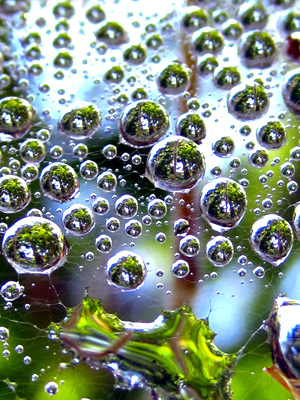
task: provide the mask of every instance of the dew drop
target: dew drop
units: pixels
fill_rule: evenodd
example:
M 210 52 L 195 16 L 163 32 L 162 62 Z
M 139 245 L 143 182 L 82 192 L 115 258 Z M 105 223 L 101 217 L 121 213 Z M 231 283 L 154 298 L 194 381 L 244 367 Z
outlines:
M 250 232 L 250 243 L 253 250 L 262 260 L 269 262 L 274 266 L 278 266 L 284 262 L 288 256 L 293 246 L 293 232 L 291 226 L 286 220 L 279 216 L 274 214 L 269 214 L 257 220 L 253 225 Z
M 146 276 L 146 267 L 144 262 L 140 256 L 132 252 L 126 251 L 121 251 L 112 257 L 107 261 L 106 270 L 106 274 L 108 283 L 120 289 L 128 291 L 137 289 L 144 283 Z
M 171 270 L 175 277 L 180 278 L 184 278 L 189 274 L 190 270 L 189 264 L 184 260 L 180 260 L 180 259 L 178 260 L 172 264 Z
M 225 178 L 218 178 L 205 185 L 202 191 L 200 199 L 200 206 L 203 216 L 210 224 L 213 229 L 220 232 L 236 227 L 240 222 L 244 216 L 247 206 L 247 196 L 242 186 L 231 179 Z
M 16 222 L 5 232 L 2 243 L 2 250 L 6 259 L 18 273 L 44 273 L 49 274 L 54 270 L 62 266 L 66 259 L 69 250 L 69 246 L 60 228 L 53 222 L 40 217 L 25 217 Z

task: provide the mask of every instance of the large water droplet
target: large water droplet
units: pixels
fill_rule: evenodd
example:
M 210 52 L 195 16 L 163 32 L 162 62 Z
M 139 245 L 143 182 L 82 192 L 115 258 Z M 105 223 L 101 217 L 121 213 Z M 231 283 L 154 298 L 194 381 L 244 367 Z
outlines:
M 228 238 L 221 236 L 217 236 L 212 239 L 207 243 L 206 248 L 206 255 L 209 260 L 213 265 L 218 267 L 222 267 L 228 264 L 232 260 L 234 253 L 234 249 L 232 243 Z
M 77 175 L 72 167 L 66 164 L 56 162 L 49 165 L 42 170 L 40 177 L 40 185 L 43 192 L 46 196 L 52 200 L 63 203 L 71 200 L 75 198 L 79 195 L 79 181 Z
M 186 138 L 181 137 L 171 136 L 155 144 L 149 153 L 146 166 L 146 174 L 149 180 L 153 182 L 154 185 L 162 189 L 172 191 L 188 191 L 196 185 L 203 177 L 205 170 L 205 159 L 198 146 L 192 141 Z
M 97 130 L 101 124 L 102 120 L 100 110 L 94 105 L 87 102 L 81 101 L 71 105 L 68 109 L 65 109 L 58 122 L 58 127 L 60 131 L 64 133 L 68 137 L 74 139 L 83 139 L 91 137 Z
M 94 228 L 95 222 L 93 214 L 89 207 L 79 204 L 74 204 L 65 210 L 62 217 L 62 221 L 65 228 L 69 232 L 74 235 L 79 236 L 87 234 Z
M 115 207 L 117 215 L 125 219 L 129 219 L 133 217 L 137 214 L 138 210 L 138 203 L 136 199 L 133 196 L 129 195 L 122 195 L 116 202 Z
M 129 105 L 124 111 L 120 119 L 120 130 L 121 138 L 128 144 L 135 147 L 147 147 L 158 141 L 167 131 L 169 127 L 169 117 L 167 112 L 160 104 L 147 100 L 142 100 Z
M 189 264 L 184 260 L 177 260 L 177 261 L 173 263 L 171 269 L 175 277 L 176 276 L 178 278 L 182 278 L 186 277 L 189 273 L 190 269 Z
M 198 238 L 192 235 L 188 235 L 181 239 L 181 240 L 179 244 L 179 249 L 182 254 L 188 257 L 193 257 L 197 255 L 200 251 L 200 242 Z
M 11 214 L 23 210 L 29 203 L 31 199 L 31 195 L 25 180 L 19 177 L 12 175 L 5 175 L 0 178 L 0 211 L 6 214 Z
M 279 216 L 274 214 L 269 214 L 257 220 L 253 225 L 250 232 L 250 243 L 253 250 L 261 259 L 270 263 L 274 266 L 278 266 L 284 262 L 288 256 L 293 246 L 293 232 L 291 226 L 286 220 Z
M 287 73 L 282 83 L 282 94 L 284 101 L 286 105 L 293 114 L 300 115 L 300 67 Z
M 140 287 L 143 283 L 146 277 L 146 267 L 144 262 L 140 256 L 132 252 L 128 251 L 120 251 L 114 256 L 109 259 L 107 263 L 106 270 L 107 279 L 110 284 L 116 287 L 127 291 L 136 289 Z
M 11 281 L 9 281 L 7 282 L 1 286 L 0 291 L 1 296 L 2 296 L 5 301 L 13 301 L 19 298 L 23 293 L 24 288 L 18 283 L 20 282 Z
M 200 199 L 200 206 L 203 216 L 210 224 L 213 229 L 220 232 L 236 227 L 242 219 L 246 211 L 247 203 L 247 199 L 245 191 L 241 185 L 230 179 L 226 178 L 218 178 L 205 185 L 202 191 Z
M 54 270 L 62 266 L 66 259 L 69 250 L 69 246 L 60 228 L 53 222 L 41 217 L 26 217 L 16 222 L 5 232 L 2 243 L 2 250 L 6 259 L 18 273 L 44 273 L 49 274 Z
M 228 98 L 228 109 L 231 114 L 238 119 L 242 121 L 253 120 L 261 117 L 268 110 L 269 104 L 269 99 L 267 94 L 265 90 L 261 85 L 254 82 L 254 84 L 240 84 L 231 89 L 230 94 Z

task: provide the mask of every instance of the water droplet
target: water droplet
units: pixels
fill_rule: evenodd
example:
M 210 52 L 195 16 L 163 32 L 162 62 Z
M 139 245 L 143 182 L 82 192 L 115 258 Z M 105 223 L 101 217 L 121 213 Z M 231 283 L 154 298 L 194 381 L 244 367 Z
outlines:
M 21 143 L 19 150 L 20 156 L 24 162 L 33 163 L 37 163 L 42 162 L 46 155 L 46 151 L 45 146 L 43 142 L 37 139 L 28 139 Z
M 73 104 L 67 109 L 63 113 L 59 119 L 58 123 L 58 127 L 60 131 L 64 133 L 67 137 L 80 140 L 91 137 L 97 130 L 101 124 L 102 120 L 100 110 L 94 105 L 90 103 L 81 101 Z
M 106 224 L 106 228 L 111 232 L 117 232 L 120 228 L 120 223 L 119 219 L 115 218 L 116 217 L 112 217 L 108 219 L 107 218 Z
M 49 274 L 54 270 L 62 266 L 66 259 L 69 250 L 69 246 L 62 232 L 58 226 L 49 220 L 39 217 L 25 217 L 14 223 L 4 234 L 2 245 L 2 250 L 6 259 L 18 273 L 44 273 Z
M 87 234 L 94 228 L 95 222 L 93 214 L 89 207 L 79 204 L 74 204 L 67 208 L 64 212 L 62 217 L 62 221 L 65 228 L 68 232 L 76 236 L 81 236 Z
M 180 116 L 176 124 L 176 133 L 179 135 L 187 138 L 193 141 L 199 145 L 206 136 L 206 129 L 205 124 L 202 118 L 196 113 L 189 112 Z
M 9 337 L 9 330 L 5 327 L 0 327 L 0 341 L 5 342 Z
M 180 260 L 180 259 L 173 263 L 171 269 L 175 277 L 180 278 L 184 278 L 189 274 L 190 270 L 189 264 L 184 260 Z
M 109 160 L 113 159 L 115 158 L 117 154 L 117 150 L 116 146 L 112 145 L 113 144 L 109 144 L 105 146 L 104 146 L 102 151 L 104 156 Z
M 188 191 L 196 185 L 203 177 L 205 169 L 205 161 L 204 156 L 200 151 L 197 145 L 191 140 L 181 137 L 171 136 L 159 142 L 153 146 L 148 156 L 146 167 L 146 174 L 149 180 L 156 186 L 164 190 L 173 191 Z
M 104 198 L 100 197 L 98 197 L 93 201 L 92 206 L 93 211 L 99 215 L 105 215 L 110 210 L 110 206 L 108 200 Z
M 97 163 L 91 160 L 87 160 L 80 164 L 80 173 L 81 177 L 87 180 L 91 180 L 95 179 L 99 172 Z
M 108 235 L 102 234 L 95 239 L 95 243 L 97 250 L 101 252 L 102 253 L 107 253 L 111 251 L 112 247 L 112 240 Z
M 254 82 L 254 84 L 246 84 L 242 83 L 238 85 L 231 89 L 230 94 L 228 98 L 228 110 L 233 116 L 239 120 L 243 121 L 252 120 L 259 118 L 268 111 L 269 103 L 269 99 L 267 94 L 265 90 L 261 85 Z
M 190 81 L 189 76 L 189 71 L 183 66 L 178 63 L 172 63 L 166 67 L 158 74 L 157 79 L 157 85 L 159 89 L 163 94 L 170 95 L 178 95 L 186 90 L 189 85 Z
M 293 246 L 293 232 L 291 227 L 287 221 L 278 215 L 273 214 L 269 214 L 257 220 L 253 225 L 250 232 L 250 243 L 253 250 L 262 260 L 269 262 L 274 266 L 278 266 L 284 262 L 288 256 Z
M 182 254 L 188 257 L 193 257 L 197 255 L 200 251 L 200 243 L 198 238 L 192 235 L 188 235 L 181 239 L 181 240 L 179 244 L 179 249 Z
M 148 212 L 150 215 L 152 217 L 156 219 L 160 219 L 166 216 L 167 212 L 167 207 L 164 201 L 160 199 L 153 199 L 153 200 L 149 202 L 147 208 L 148 208 Z
M 106 272 L 108 283 L 120 289 L 128 291 L 129 290 L 134 290 L 140 287 L 144 283 L 146 276 L 146 267 L 144 262 L 140 256 L 132 252 L 126 251 L 119 251 L 116 255 L 112 257 L 107 261 Z
M 116 188 L 117 184 L 117 179 L 115 175 L 111 172 L 107 171 L 105 171 L 98 176 L 97 180 L 97 184 L 99 188 L 107 192 L 113 191 Z
M 122 195 L 116 202 L 115 206 L 116 214 L 121 217 L 125 219 L 129 219 L 133 217 L 137 214 L 138 210 L 138 205 L 137 201 L 133 196 L 129 195 Z
M 213 265 L 218 267 L 222 267 L 228 264 L 232 260 L 234 253 L 232 242 L 228 238 L 221 236 L 217 236 L 212 239 L 207 243 L 206 248 L 206 255 L 209 260 Z
M 282 95 L 285 103 L 289 110 L 296 115 L 300 114 L 300 93 L 299 95 L 300 89 L 300 68 L 294 69 L 287 73 L 283 81 L 282 86 Z
M 54 382 L 48 382 L 44 387 L 45 392 L 49 394 L 51 396 L 52 396 L 58 393 L 58 385 Z
M 231 137 L 227 136 L 225 136 L 217 140 L 213 145 L 213 150 L 215 154 L 219 157 L 228 157 L 233 153 L 235 146 L 234 142 Z
M 123 112 L 120 119 L 120 134 L 122 139 L 129 145 L 136 147 L 147 147 L 158 141 L 167 131 L 169 127 L 169 117 L 167 111 L 159 104 L 149 100 L 141 100 L 129 105 Z
M 142 232 L 142 225 L 138 220 L 132 219 L 125 224 L 125 231 L 127 235 L 133 238 L 137 238 L 137 237 L 141 236 Z
M 259 266 L 258 266 L 253 270 L 253 274 L 258 278 L 263 278 L 265 275 L 265 271 L 263 267 Z
M 28 130 L 32 125 L 35 113 L 30 103 L 26 100 L 16 97 L 6 97 L 0 100 L 0 129 L 1 133 L 0 138 L 4 141 L 21 138 Z
M 271 36 L 268 33 L 259 31 L 252 31 L 242 36 L 242 41 L 240 47 L 240 51 L 243 63 L 245 64 L 247 68 L 268 68 L 272 65 L 276 58 L 277 54 L 277 50 L 275 42 Z
M 40 185 L 44 195 L 52 200 L 63 203 L 71 200 L 75 198 L 79 195 L 79 181 L 77 175 L 72 167 L 66 164 L 57 162 L 50 164 L 42 170 L 40 177 Z
M 260 145 L 270 150 L 275 150 L 280 148 L 284 145 L 287 136 L 286 131 L 284 127 L 281 122 L 277 121 L 270 121 L 265 125 L 257 131 L 257 139 Z
M 25 289 L 18 283 L 20 282 L 11 281 L 9 281 L 7 282 L 1 286 L 0 291 L 1 296 L 2 296 L 5 301 L 13 301 L 19 298 L 23 293 L 23 289 Z
M 213 229 L 220 232 L 236 227 L 240 222 L 244 216 L 247 206 L 247 199 L 246 194 L 242 186 L 231 179 L 225 178 L 218 178 L 205 185 L 202 191 L 200 199 L 200 206 L 203 216 L 210 224 Z
M 269 160 L 268 152 L 267 151 L 262 149 L 259 149 L 249 154 L 249 160 L 251 165 L 256 168 L 262 168 L 266 166 Z
M 15 213 L 24 209 L 29 203 L 31 199 L 31 195 L 25 180 L 19 177 L 12 175 L 5 175 L 0 178 L 0 211 L 6 214 L 10 214 Z
M 190 230 L 190 226 L 188 221 L 180 218 L 175 221 L 174 222 L 174 234 L 177 236 L 186 236 L 187 234 Z

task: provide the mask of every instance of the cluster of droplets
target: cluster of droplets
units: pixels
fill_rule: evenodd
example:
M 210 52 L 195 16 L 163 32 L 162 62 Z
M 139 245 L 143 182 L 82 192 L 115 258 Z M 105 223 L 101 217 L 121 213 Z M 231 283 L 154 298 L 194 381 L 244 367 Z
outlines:
M 21 26 L 20 57 L 24 62 L 22 69 L 4 49 L 0 56 L 1 71 L 0 78 L 0 137 L 1 141 L 0 196 L 2 254 L 18 274 L 50 274 L 67 263 L 77 245 L 86 248 L 82 259 L 103 265 L 108 285 L 125 292 L 140 289 L 155 269 L 157 278 L 164 278 L 167 267 L 163 265 L 153 266 L 149 250 L 156 261 L 167 252 L 174 256 L 168 267 L 175 278 L 192 278 L 197 260 L 206 258 L 209 262 L 203 279 L 215 279 L 234 264 L 238 264 L 238 277 L 245 278 L 248 265 L 254 266 L 251 277 L 264 278 L 269 264 L 277 268 L 286 261 L 292 250 L 295 235 L 300 241 L 300 209 L 297 203 L 291 221 L 278 215 L 277 208 L 282 206 L 275 194 L 285 186 L 290 195 L 297 193 L 297 163 L 300 159 L 300 148 L 292 137 L 294 118 L 300 116 L 300 70 L 277 65 L 284 49 L 283 39 L 288 38 L 286 51 L 289 57 L 299 59 L 299 17 L 283 2 L 287 8 L 278 19 L 278 32 L 271 27 L 268 9 L 259 2 L 248 2 L 228 13 L 202 1 L 178 11 L 179 21 L 174 22 L 171 14 L 157 24 L 148 23 L 138 41 L 123 22 L 110 19 L 110 13 L 99 5 L 85 5 L 84 24 L 78 24 L 78 11 L 71 2 L 63 1 L 50 8 L 56 23 L 52 29 L 44 30 L 48 23 L 44 17 L 37 18 L 34 28 Z M 26 290 L 19 281 L 7 280 L 1 284 L 0 293 L 8 309 L 15 300 L 23 297 Z M 86 55 L 77 56 L 78 45 L 72 30 L 74 25 L 93 37 Z M 247 244 L 258 261 L 252 264 L 236 243 L 239 226 L 248 231 Z M 168 55 L 172 54 L 170 40 L 176 38 L 177 26 L 182 34 L 181 42 L 188 50 L 179 60 Z M 7 2 L 0 6 L 1 13 L 27 12 L 26 1 Z M 284 105 L 293 118 L 286 118 L 290 114 L 277 112 L 278 81 Z M 58 393 L 59 385 L 50 380 L 43 388 L 51 397 Z M 252 183 L 261 184 L 266 195 L 259 194 L 253 207 Z M 43 65 L 50 39 L 55 55 Z M 0 330 L 0 340 L 6 343 L 10 331 L 3 326 Z M 76 87 L 81 67 L 83 73 L 85 90 Z M 67 96 L 70 77 L 78 94 Z M 158 255 L 150 248 L 152 235 L 159 250 Z M 148 253 L 140 245 L 145 236 L 149 245 Z M 287 144 L 294 143 L 288 158 L 284 152 Z M 39 96 L 28 93 L 31 81 Z M 55 108 L 48 98 L 60 98 Z M 94 76 L 90 71 L 96 66 L 101 71 Z M 45 82 L 48 66 L 53 76 Z M 39 205 L 43 199 L 51 211 Z M 141 189 L 152 193 L 148 196 L 141 195 Z M 9 350 L 5 348 L 2 356 L 9 357 Z M 135 21 L 134 28 L 139 28 L 140 21 Z M 42 109 L 43 102 L 52 105 Z M 277 75 L 285 75 L 281 83 Z M 277 169 L 279 178 L 274 184 Z M 57 206 L 57 214 L 50 214 Z M 273 155 L 282 152 L 278 159 Z

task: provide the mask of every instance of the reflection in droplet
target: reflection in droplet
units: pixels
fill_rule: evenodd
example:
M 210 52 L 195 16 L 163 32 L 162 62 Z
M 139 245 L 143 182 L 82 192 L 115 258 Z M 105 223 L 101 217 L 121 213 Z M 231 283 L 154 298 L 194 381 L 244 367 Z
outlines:
M 292 250 L 293 242 L 293 232 L 289 223 L 281 217 L 275 214 L 269 214 L 257 220 L 253 225 L 250 232 L 250 243 L 253 250 L 262 260 L 269 262 L 274 266 L 278 266 L 284 262 Z
M 6 259 L 18 273 L 42 273 L 49 274 L 54 270 L 63 265 L 69 250 L 69 246 L 60 228 L 53 222 L 41 217 L 26 217 L 16 222 L 5 232 L 2 243 L 2 250 Z
M 106 272 L 108 283 L 120 289 L 128 291 L 137 289 L 143 284 L 146 277 L 146 267 L 144 262 L 140 256 L 132 252 L 128 251 L 119 251 L 116 255 L 112 257 L 107 261 Z

